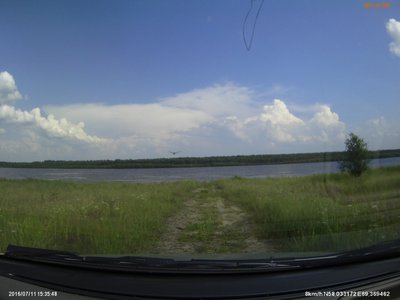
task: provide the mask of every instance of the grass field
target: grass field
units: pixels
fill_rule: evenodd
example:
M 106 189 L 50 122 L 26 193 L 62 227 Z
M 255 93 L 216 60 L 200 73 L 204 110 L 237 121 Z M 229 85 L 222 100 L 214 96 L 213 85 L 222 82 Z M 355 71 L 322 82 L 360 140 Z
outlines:
M 196 197 L 207 197 L 208 202 L 214 198 L 239 207 L 249 215 L 255 225 L 255 234 L 260 238 L 270 240 L 279 251 L 328 251 L 354 248 L 400 237 L 400 166 L 370 170 L 360 178 L 353 178 L 345 174 L 335 174 L 288 178 L 246 179 L 238 177 L 210 182 L 194 182 L 188 181 L 165 183 L 88 183 L 32 180 L 0 180 L 0 251 L 4 251 L 8 244 L 75 251 L 86 254 L 144 254 L 155 246 L 165 231 L 167 221 L 184 206 L 185 201 L 193 197 L 193 191 L 201 189 L 213 193 L 200 193 Z M 190 240 L 192 231 L 199 230 L 199 224 L 206 224 L 197 240 L 207 242 L 212 233 L 218 211 L 207 209 L 208 219 L 203 220 L 201 216 L 197 224 L 188 224 L 180 240 Z M 232 238 L 239 239 L 238 234 L 231 234 Z
M 400 167 L 393 167 L 370 170 L 359 178 L 352 177 L 347 174 L 330 174 L 291 178 L 262 179 L 258 180 L 237 178 L 218 182 L 223 197 L 239 205 L 252 215 L 257 226 L 259 236 L 274 240 L 281 249 L 291 251 L 327 251 L 348 249 L 370 245 L 381 241 L 400 238 Z
M 164 226 L 166 219 L 182 206 L 188 195 L 198 184 L 194 182 L 179 182 L 175 183 L 151 184 L 97 183 L 93 184 L 55 181 L 23 180 L 19 181 L 0 180 L 0 250 L 2 251 L 10 244 L 69 250 L 88 254 L 139 253 L 152 247 L 157 240 Z

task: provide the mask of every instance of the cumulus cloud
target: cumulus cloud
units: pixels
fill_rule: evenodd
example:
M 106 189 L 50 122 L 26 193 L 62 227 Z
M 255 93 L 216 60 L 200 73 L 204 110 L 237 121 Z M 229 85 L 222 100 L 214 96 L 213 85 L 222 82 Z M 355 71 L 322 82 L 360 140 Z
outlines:
M 58 118 L 66 118 L 75 122 L 85 120 L 86 127 L 101 136 L 112 138 L 114 142 L 108 146 L 115 151 L 141 154 L 146 151 L 145 156 L 155 156 L 159 153 L 164 156 L 170 148 L 181 147 L 196 149 L 208 144 L 215 149 L 218 142 L 222 143 L 223 138 L 210 144 L 210 136 L 214 135 L 220 127 L 224 127 L 222 120 L 230 115 L 245 117 L 256 113 L 257 109 L 252 104 L 252 89 L 232 83 L 219 84 L 178 94 L 174 96 L 162 98 L 150 104 L 136 104 L 110 105 L 98 103 L 43 107 L 45 111 L 54 115 Z M 209 149 L 211 154 L 213 149 Z
M 244 153 L 271 153 L 301 151 L 315 151 L 315 146 L 323 144 L 342 145 L 345 125 L 328 104 L 313 104 L 301 110 L 301 115 L 297 115 L 298 110 L 294 109 L 282 99 L 274 99 L 262 93 L 257 93 L 250 88 L 229 82 L 224 84 L 218 84 L 178 94 L 145 104 L 112 104 L 94 103 L 47 106 L 26 111 L 7 104 L 0 105 L 0 126 L 5 129 L 3 133 L 3 148 L 16 149 L 25 155 L 21 149 L 37 149 L 37 158 L 41 152 L 46 160 L 53 155 L 49 149 L 63 149 L 58 152 L 73 159 L 83 159 L 83 155 L 91 159 L 104 158 L 134 158 L 157 157 L 168 155 L 170 150 L 181 150 L 182 155 L 222 155 Z M 16 128 L 25 128 L 25 133 L 20 136 L 21 144 L 17 145 L 12 137 L 17 135 Z M 66 140 L 86 142 L 78 144 L 63 142 Z
M 302 143 L 319 142 L 330 143 L 339 141 L 343 139 L 345 135 L 345 124 L 339 120 L 339 116 L 330 110 L 332 109 L 327 105 L 313 105 L 311 110 L 315 112 L 310 118 L 301 118 L 293 114 L 283 100 L 276 99 L 270 104 L 264 105 L 263 112 L 258 115 L 242 119 L 232 116 L 225 120 L 226 124 L 235 135 L 245 140 L 266 138 L 271 144 L 282 143 Z
M 285 87 L 276 85 L 265 91 L 257 92 L 253 89 L 230 82 L 191 90 L 144 104 L 114 104 L 92 103 L 51 106 L 29 110 L 22 110 L 15 106 L 16 101 L 22 97 L 17 88 L 14 78 L 8 72 L 2 72 L 0 78 L 0 160 L 85 159 L 144 158 L 168 156 L 170 150 L 180 150 L 182 155 L 189 156 L 225 155 L 267 153 L 323 151 L 342 150 L 346 131 L 346 125 L 331 105 L 318 103 L 296 104 L 284 98 Z M 360 130 L 361 135 L 380 145 L 394 145 L 399 139 L 400 128 L 397 122 L 389 122 L 382 117 L 370 120 L 364 127 L 365 132 Z
M 281 100 L 275 98 L 272 105 L 264 105 L 264 112 L 261 114 L 260 119 L 265 122 L 269 122 L 271 124 L 275 126 L 283 125 L 286 126 L 290 126 L 303 125 L 304 123 L 303 121 L 292 114 L 288 109 L 285 103 Z
M 249 118 L 244 122 L 247 123 L 255 121 L 259 121 L 265 127 L 267 136 L 271 139 L 271 138 L 276 142 L 293 142 L 297 140 L 296 132 L 299 127 L 303 127 L 305 125 L 304 121 L 292 114 L 289 110 L 284 101 L 279 99 L 275 99 L 271 105 L 264 105 L 262 113 L 256 118 Z
M 2 72 L 0 72 L 0 105 L 3 104 L 11 104 L 18 100 L 22 99 L 23 98 L 20 92 L 19 92 L 14 79 L 12 75 L 6 71 Z
M 309 123 L 309 131 L 314 133 L 313 138 L 314 140 L 318 140 L 321 142 L 327 143 L 332 140 L 340 141 L 344 141 L 345 137 L 345 133 L 346 127 L 344 122 L 340 121 L 338 114 L 332 111 L 330 106 L 326 105 L 318 105 L 319 109 L 315 112 Z
M 0 73 L 0 124 L 3 128 L 0 128 L 0 134 L 5 134 L 14 126 L 20 127 L 20 131 L 26 133 L 22 138 L 14 129 L 10 135 L 13 139 L 7 141 L 3 139 L 2 144 L 4 149 L 13 149 L 22 145 L 26 147 L 27 136 L 30 135 L 29 142 L 29 149 L 33 151 L 39 146 L 35 142 L 38 138 L 33 139 L 34 134 L 32 130 L 36 129 L 43 133 L 49 138 L 61 138 L 65 140 L 79 141 L 91 144 L 103 144 L 109 140 L 103 139 L 94 135 L 90 135 L 85 132 L 85 125 L 81 121 L 73 123 L 64 118 L 57 119 L 51 114 L 44 116 L 39 108 L 35 108 L 29 111 L 18 109 L 14 106 L 16 101 L 23 98 L 17 87 L 16 83 L 12 75 L 6 71 Z M 60 148 L 62 147 L 59 143 L 55 148 Z M 36 144 L 36 148 L 32 145 Z M 9 147 L 4 146 L 9 144 Z
M 225 84 L 209 86 L 203 89 L 197 89 L 171 97 L 160 99 L 156 102 L 149 104 L 126 104 L 122 105 L 90 104 L 78 104 L 63 106 L 48 106 L 43 109 L 59 118 L 65 118 L 75 122 L 85 120 L 86 127 L 100 136 L 112 138 L 113 143 L 108 145 L 109 150 L 114 153 L 134 154 L 146 156 L 157 156 L 157 154 L 167 153 L 169 148 L 183 147 L 192 153 L 201 148 L 209 147 L 208 154 L 223 153 L 231 153 L 235 146 L 242 151 L 263 153 L 270 150 L 270 146 L 301 143 L 307 145 L 313 143 L 325 143 L 332 144 L 341 140 L 344 135 L 345 126 L 340 120 L 338 115 L 327 105 L 313 105 L 308 118 L 300 117 L 294 114 L 284 100 L 276 99 L 268 103 L 253 100 L 255 92 L 249 88 L 230 83 Z
M 386 24 L 386 28 L 388 33 L 391 37 L 394 40 L 389 44 L 389 48 L 392 53 L 400 57 L 400 22 L 399 22 L 392 18 Z
M 90 143 L 101 143 L 107 140 L 89 135 L 84 131 L 84 123 L 80 122 L 77 124 L 73 124 L 63 117 L 59 120 L 55 119 L 51 114 L 46 117 L 42 116 L 40 109 L 36 108 L 30 111 L 23 111 L 12 106 L 8 105 L 0 105 L 0 120 L 7 123 L 28 124 L 32 124 L 43 130 L 48 136 L 53 137 L 69 138 Z
M 311 120 L 311 122 L 315 122 L 317 124 L 323 127 L 335 127 L 340 125 L 342 123 L 339 121 L 339 117 L 337 113 L 332 112 L 330 107 L 327 105 L 321 105 L 320 107 L 320 111 L 316 112 Z

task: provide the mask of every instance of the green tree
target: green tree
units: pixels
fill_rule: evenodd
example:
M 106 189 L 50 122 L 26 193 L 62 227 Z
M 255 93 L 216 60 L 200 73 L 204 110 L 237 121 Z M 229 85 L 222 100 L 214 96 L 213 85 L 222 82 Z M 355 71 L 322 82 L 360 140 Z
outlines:
M 345 156 L 344 160 L 339 163 L 340 170 L 343 172 L 348 172 L 350 175 L 358 177 L 365 171 L 368 169 L 368 162 L 369 164 L 368 155 L 368 151 L 367 144 L 364 140 L 353 133 L 350 133 L 348 137 L 346 138 L 345 143 L 346 149 Z

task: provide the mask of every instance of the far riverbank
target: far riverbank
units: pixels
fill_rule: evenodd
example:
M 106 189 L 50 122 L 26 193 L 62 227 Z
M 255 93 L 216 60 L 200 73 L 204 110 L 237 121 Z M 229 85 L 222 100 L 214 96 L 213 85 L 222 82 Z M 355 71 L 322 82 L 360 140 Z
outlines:
M 68 169 L 26 168 L 0 168 L 0 178 L 11 179 L 29 179 L 52 180 L 67 180 L 87 182 L 111 182 L 115 181 L 124 182 L 155 182 L 191 180 L 202 181 L 208 181 L 232 177 L 253 178 L 286 177 L 308 176 L 306 175 L 335 173 L 339 172 L 338 163 L 329 161 L 327 162 L 304 163 L 264 165 L 229 166 L 217 167 L 166 168 L 126 169 Z M 370 161 L 370 167 L 375 168 L 400 165 L 400 157 L 391 157 L 393 158 L 374 159 Z
M 30 162 L 0 162 L 0 168 L 36 168 L 59 169 L 106 169 L 161 168 L 173 168 L 206 167 L 237 166 L 287 164 L 304 163 L 327 162 L 340 161 L 345 159 L 345 151 L 340 152 L 326 152 L 304 153 L 280 154 L 241 155 L 229 156 L 190 157 L 176 157 L 164 158 L 142 159 L 126 159 L 104 160 L 80 160 L 76 161 L 68 160 L 50 160 Z M 395 157 L 400 157 L 400 149 L 393 149 L 389 150 L 368 151 L 368 159 L 379 159 Z

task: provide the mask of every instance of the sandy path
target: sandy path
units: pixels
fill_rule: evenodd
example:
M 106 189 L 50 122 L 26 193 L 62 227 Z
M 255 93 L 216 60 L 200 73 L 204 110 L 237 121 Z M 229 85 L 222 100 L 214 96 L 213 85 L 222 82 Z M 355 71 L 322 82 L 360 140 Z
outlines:
M 263 241 L 257 238 L 254 233 L 254 226 L 249 215 L 239 207 L 228 204 L 223 198 L 213 196 L 205 198 L 204 193 L 209 193 L 209 190 L 202 188 L 193 191 L 192 196 L 186 202 L 183 208 L 168 220 L 166 229 L 162 236 L 158 245 L 152 252 L 155 254 L 175 255 L 206 254 L 234 254 L 255 256 L 261 256 L 272 251 L 274 249 L 268 241 Z M 209 212 L 213 213 L 212 232 L 207 236 L 207 240 L 203 240 L 196 238 L 197 230 L 188 230 L 195 225 L 201 224 L 205 217 L 205 212 Z

